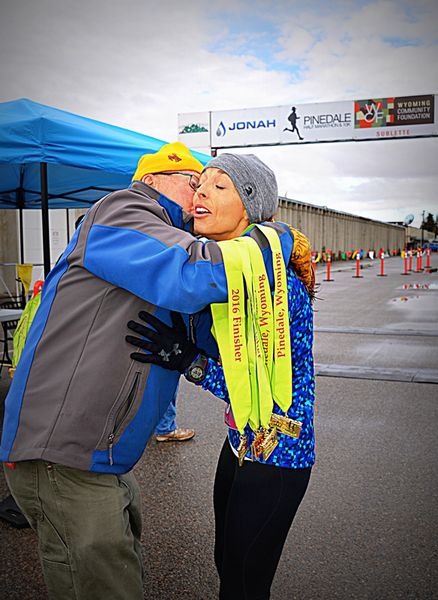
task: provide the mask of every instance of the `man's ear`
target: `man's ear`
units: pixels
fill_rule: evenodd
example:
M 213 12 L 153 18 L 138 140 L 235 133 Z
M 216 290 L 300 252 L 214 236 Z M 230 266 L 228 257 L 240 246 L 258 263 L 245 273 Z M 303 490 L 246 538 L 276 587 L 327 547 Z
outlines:
M 156 187 L 157 180 L 153 174 L 145 174 L 140 180 L 152 187 Z

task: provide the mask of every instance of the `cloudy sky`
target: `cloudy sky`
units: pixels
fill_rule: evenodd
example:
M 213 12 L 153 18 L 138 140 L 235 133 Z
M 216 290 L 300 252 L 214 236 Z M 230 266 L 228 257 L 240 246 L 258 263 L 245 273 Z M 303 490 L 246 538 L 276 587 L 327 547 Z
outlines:
M 305 3 L 297 0 L 218 0 L 214 2 L 164 0 L 3 0 L 0 9 L 0 102 L 23 97 L 170 141 L 177 139 L 177 113 L 372 98 L 438 93 L 438 0 L 309 0 Z M 402 220 L 406 214 L 413 212 L 419 225 L 422 210 L 438 213 L 438 138 L 426 138 L 257 148 L 253 149 L 277 174 L 281 194 L 299 200 L 381 220 Z

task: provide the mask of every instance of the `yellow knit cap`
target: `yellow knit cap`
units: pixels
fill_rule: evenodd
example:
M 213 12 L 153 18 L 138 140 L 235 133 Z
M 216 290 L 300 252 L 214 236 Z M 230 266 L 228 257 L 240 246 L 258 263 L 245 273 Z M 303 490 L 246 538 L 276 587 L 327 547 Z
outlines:
M 179 142 L 173 142 L 175 143 L 165 144 L 158 152 L 144 155 L 140 158 L 134 175 L 132 180 L 141 180 L 144 175 L 171 171 L 184 171 L 189 170 L 201 173 L 204 167 L 201 162 L 196 159 L 185 145 Z

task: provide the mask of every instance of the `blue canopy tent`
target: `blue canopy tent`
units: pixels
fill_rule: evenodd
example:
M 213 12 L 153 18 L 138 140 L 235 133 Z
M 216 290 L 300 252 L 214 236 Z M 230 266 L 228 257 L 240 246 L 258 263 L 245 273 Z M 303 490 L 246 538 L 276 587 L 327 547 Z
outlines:
M 0 208 L 20 209 L 20 224 L 22 241 L 22 209 L 41 209 L 42 219 L 44 270 L 46 276 L 50 268 L 49 220 L 48 210 L 52 208 L 78 208 L 90 206 L 108 192 L 128 187 L 140 155 L 155 152 L 166 142 L 145 135 L 63 111 L 25 99 L 0 103 Z M 194 152 L 195 156 L 204 164 L 210 159 L 207 155 Z

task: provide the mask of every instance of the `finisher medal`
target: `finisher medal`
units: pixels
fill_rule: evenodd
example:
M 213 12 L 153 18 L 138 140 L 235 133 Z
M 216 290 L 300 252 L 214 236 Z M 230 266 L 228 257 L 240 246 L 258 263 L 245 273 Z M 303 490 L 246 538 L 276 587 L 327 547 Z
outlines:
M 275 427 L 268 432 L 263 441 L 261 445 L 262 452 L 264 461 L 266 461 L 278 445 L 277 431 Z
M 254 440 L 252 445 L 251 448 L 251 452 L 253 459 L 258 459 L 262 453 L 262 445 L 265 438 L 265 432 L 263 429 L 259 429 L 255 434 Z
M 241 435 L 240 438 L 240 443 L 237 449 L 239 466 L 241 467 L 243 465 L 244 459 L 248 451 L 248 445 L 247 436 L 245 435 Z
M 302 425 L 302 423 L 287 417 L 273 413 L 270 420 L 270 426 L 276 428 L 280 432 L 291 437 L 296 438 L 300 436 Z

